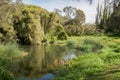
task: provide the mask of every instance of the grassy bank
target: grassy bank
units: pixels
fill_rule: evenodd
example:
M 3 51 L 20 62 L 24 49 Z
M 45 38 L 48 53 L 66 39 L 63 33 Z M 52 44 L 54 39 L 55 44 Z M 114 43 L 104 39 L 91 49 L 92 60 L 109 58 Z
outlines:
M 16 66 L 19 61 L 20 58 L 22 58 L 24 53 L 19 47 L 16 43 L 11 43 L 3 44 L 5 43 L 0 43 L 0 80 L 14 80 L 14 77 L 13 72 L 16 68 L 18 66 Z
M 57 44 L 61 46 L 73 48 L 78 49 L 82 54 L 72 60 L 66 62 L 64 66 L 57 67 L 57 73 L 55 70 L 56 77 L 54 80 L 92 80 L 102 80 L 100 79 L 107 80 L 119 80 L 120 78 L 120 38 L 118 37 L 96 36 L 82 36 L 80 37 L 69 37 L 68 40 L 62 41 L 56 41 Z M 4 44 L 5 43 L 0 43 L 0 80 L 14 80 L 14 77 L 13 72 L 17 72 L 17 68 L 19 68 L 19 63 L 25 54 L 19 47 L 20 46 L 14 43 L 10 43 Z M 56 68 L 54 67 L 52 68 L 54 68 L 53 70 Z
M 84 36 L 82 37 L 73 37 L 69 38 L 69 39 L 64 45 L 64 46 L 68 45 L 67 46 L 78 49 L 83 54 L 78 57 L 73 59 L 73 60 L 66 62 L 66 64 L 65 65 L 60 67 L 59 70 L 59 72 L 55 73 L 58 76 L 54 79 L 57 80 L 90 80 L 102 80 L 100 79 L 107 80 L 119 80 L 120 78 L 120 38 L 118 37 L 109 37 L 105 36 L 99 37 L 88 36 Z

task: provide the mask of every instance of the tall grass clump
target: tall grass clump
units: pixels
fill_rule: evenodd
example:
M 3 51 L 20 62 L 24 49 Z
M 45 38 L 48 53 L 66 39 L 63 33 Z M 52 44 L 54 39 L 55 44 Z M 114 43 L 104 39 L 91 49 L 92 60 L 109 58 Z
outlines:
M 76 41 L 74 40 L 71 40 L 67 41 L 67 46 L 70 47 L 75 47 L 76 45 Z
M 85 39 L 78 45 L 77 49 L 78 49 L 82 52 L 90 52 L 99 50 L 103 48 L 102 42 L 95 40 L 89 39 Z
M 0 69 L 0 80 L 14 80 L 14 78 L 13 74 L 9 71 L 5 69 L 1 68 Z
M 8 58 L 9 57 L 11 59 L 16 59 L 22 57 L 23 53 L 22 55 L 23 52 L 21 48 L 20 48 L 18 44 L 14 43 L 7 43 L 9 44 L 5 44 L 6 49 L 4 54 L 3 55 L 3 56 Z
M 14 77 L 13 77 L 11 69 L 12 68 L 14 67 L 10 67 L 15 64 L 15 62 L 19 61 L 20 58 L 22 58 L 23 53 L 22 49 L 20 49 L 18 44 L 14 43 L 1 43 L 0 41 L 0 80 L 13 80 Z

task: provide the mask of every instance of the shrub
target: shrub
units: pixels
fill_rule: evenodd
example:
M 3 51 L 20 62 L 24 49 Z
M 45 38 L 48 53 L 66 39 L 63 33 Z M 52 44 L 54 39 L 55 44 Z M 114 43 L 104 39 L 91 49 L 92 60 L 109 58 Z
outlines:
M 67 40 L 68 37 L 66 33 L 64 32 L 60 32 L 57 37 L 58 40 Z
M 93 35 L 97 33 L 95 33 L 96 31 L 96 25 L 94 24 L 87 24 L 83 25 L 83 34 L 86 35 Z
M 66 25 L 65 28 L 65 30 L 69 36 L 79 36 L 83 34 L 83 26 L 81 25 L 77 26 L 79 25 Z

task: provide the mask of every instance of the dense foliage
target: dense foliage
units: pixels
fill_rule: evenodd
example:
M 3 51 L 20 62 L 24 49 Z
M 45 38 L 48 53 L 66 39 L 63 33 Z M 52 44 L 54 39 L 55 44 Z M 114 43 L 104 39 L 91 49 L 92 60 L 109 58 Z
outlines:
M 120 1 L 118 0 L 110 0 L 112 1 L 108 0 L 105 0 L 104 3 L 104 7 L 103 5 L 99 5 L 98 3 L 97 14 L 96 19 L 96 23 L 98 27 L 99 28 L 105 30 L 105 32 L 110 32 L 114 33 L 118 35 L 120 34 L 120 22 L 119 24 L 120 20 Z
M 36 6 L 23 6 L 23 7 L 20 12 L 21 13 L 19 13 L 15 15 L 14 14 L 14 19 L 13 24 L 15 25 L 13 25 L 16 32 L 17 32 L 16 34 L 18 38 L 20 41 L 21 42 L 25 44 L 40 44 L 40 42 L 44 36 L 44 32 L 43 29 L 45 24 L 46 26 L 45 22 L 47 18 L 48 16 L 49 18 L 49 13 L 45 10 Z M 45 19 L 42 19 L 43 18 Z
M 54 41 L 56 36 L 56 39 L 65 40 L 66 40 L 68 35 L 66 34 L 73 35 L 78 35 L 78 37 L 81 33 L 81 26 L 85 21 L 85 17 L 84 12 L 78 9 L 71 7 L 72 6 L 68 7 L 68 6 L 63 9 L 63 10 L 66 14 L 66 16 L 62 16 L 62 15 L 58 13 L 58 10 L 54 12 L 49 12 L 46 10 L 40 7 L 31 5 L 24 5 L 21 0 L 17 0 L 16 2 L 8 1 L 1 1 L 0 5 L 1 3 L 0 10 L 3 12 L 0 12 L 0 40 L 6 42 L 13 40 L 14 41 L 18 41 L 23 44 L 40 44 L 42 40 L 43 41 Z M 71 16 L 69 16 L 73 14 L 75 15 Z
M 13 26 L 12 19 L 14 11 L 13 5 L 8 3 L 11 3 L 11 1 L 9 2 L 4 2 L 4 0 L 2 1 L 0 1 L 0 39 L 4 41 L 9 41 L 16 37 L 15 34 L 15 32 Z
M 103 9 L 102 6 L 98 4 L 98 6 L 97 10 L 98 14 L 96 16 L 96 23 L 98 27 L 96 28 L 94 24 L 85 24 L 85 15 L 83 11 L 74 7 L 70 6 L 67 6 L 63 8 L 63 11 L 57 9 L 56 8 L 54 12 L 49 12 L 46 10 L 40 7 L 31 5 L 24 5 L 21 0 L 16 0 L 16 2 L 14 2 L 11 0 L 4 1 L 4 0 L 0 2 L 0 8 L 1 12 L 0 13 L 0 40 L 8 42 L 9 41 L 18 41 L 23 44 L 40 44 L 42 40 L 43 41 L 53 41 L 56 39 L 61 39 L 57 36 L 64 37 L 62 40 L 63 40 L 67 39 L 67 35 L 71 36 L 90 35 L 102 33 L 107 32 L 112 32 L 116 34 L 119 34 L 120 30 L 119 25 L 119 10 L 120 5 L 119 0 L 112 0 L 110 4 L 109 1 L 105 0 Z M 63 17 L 62 13 L 66 14 Z M 60 35 L 64 33 L 66 35 Z M 112 10 L 111 8 L 112 6 Z

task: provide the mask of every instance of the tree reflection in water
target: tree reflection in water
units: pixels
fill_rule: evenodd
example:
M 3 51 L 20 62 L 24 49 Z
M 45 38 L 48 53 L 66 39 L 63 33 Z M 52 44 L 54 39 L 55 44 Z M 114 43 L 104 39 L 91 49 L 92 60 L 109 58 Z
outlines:
M 25 45 L 27 46 L 23 46 L 24 50 L 28 52 L 29 54 L 21 60 L 20 64 L 19 73 L 16 73 L 18 77 L 21 77 L 26 78 L 26 77 L 31 79 L 35 79 L 39 78 L 48 73 L 47 69 L 52 66 L 55 67 L 53 66 L 57 66 L 63 64 L 64 64 L 65 61 L 69 59 L 74 58 L 78 53 L 78 51 L 74 49 L 70 49 L 66 47 L 61 47 L 54 45 L 42 46 L 44 45 L 35 45 L 29 46 L 31 45 Z M 30 79 L 26 79 L 24 80 L 28 80 Z M 21 78 L 20 80 L 22 80 Z

